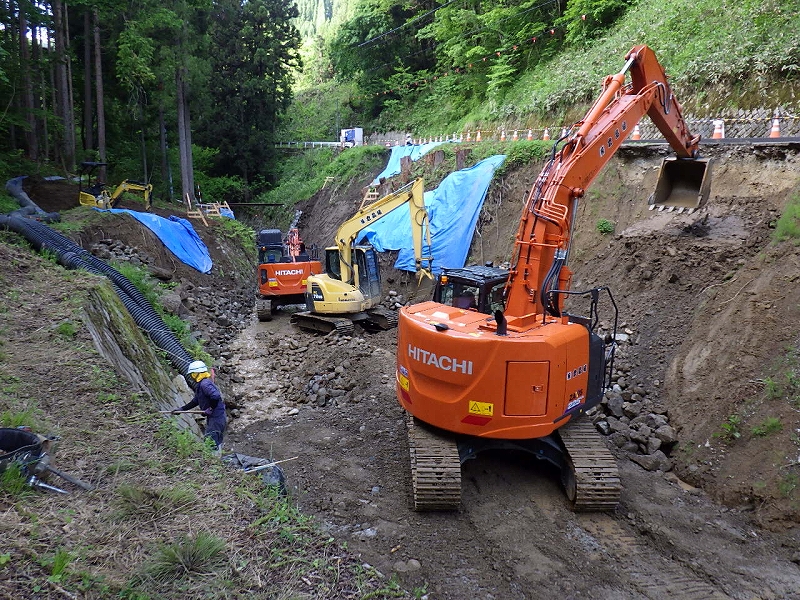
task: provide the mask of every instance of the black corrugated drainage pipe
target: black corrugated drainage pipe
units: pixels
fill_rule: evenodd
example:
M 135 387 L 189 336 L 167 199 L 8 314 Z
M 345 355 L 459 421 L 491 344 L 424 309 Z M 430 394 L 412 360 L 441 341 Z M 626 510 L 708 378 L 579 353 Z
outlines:
M 68 268 L 75 269 L 83 269 L 94 274 L 106 276 L 111 282 L 118 296 L 136 323 L 150 338 L 157 347 L 166 352 L 172 365 L 183 375 L 187 376 L 188 365 L 193 359 L 147 300 L 131 282 L 117 271 L 69 239 L 40 222 L 17 215 L 16 211 L 10 215 L 0 215 L 0 227 L 8 229 L 22 235 L 38 251 L 46 250 L 54 253 L 59 263 Z M 190 385 L 195 382 L 186 377 Z

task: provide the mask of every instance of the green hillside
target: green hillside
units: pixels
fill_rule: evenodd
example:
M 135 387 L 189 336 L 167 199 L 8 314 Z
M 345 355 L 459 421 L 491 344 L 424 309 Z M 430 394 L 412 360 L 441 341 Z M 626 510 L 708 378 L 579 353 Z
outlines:
M 327 34 L 324 53 L 306 64 L 306 72 L 282 133 L 289 138 L 328 137 L 341 126 L 362 126 L 367 131 L 411 130 L 422 136 L 499 125 L 524 128 L 558 119 L 577 119 L 583 114 L 586 103 L 598 95 L 604 76 L 620 71 L 626 54 L 634 45 L 645 44 L 651 47 L 671 78 L 675 92 L 686 109 L 699 115 L 726 108 L 777 108 L 795 112 L 798 103 L 791 90 L 797 81 L 800 62 L 800 4 L 794 1 L 673 0 L 665 3 L 571 0 L 562 11 L 556 4 L 530 2 L 428 5 L 407 9 L 388 2 L 362 1 L 355 8 L 355 16 Z M 328 84 L 320 80 L 309 87 L 309 73 L 321 66 L 335 76 Z M 313 123 L 304 113 L 313 104 Z

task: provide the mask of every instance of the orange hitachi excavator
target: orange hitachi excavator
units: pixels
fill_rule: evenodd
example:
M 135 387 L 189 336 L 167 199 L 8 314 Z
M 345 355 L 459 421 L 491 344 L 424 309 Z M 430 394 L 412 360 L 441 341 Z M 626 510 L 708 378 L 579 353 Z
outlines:
M 407 412 L 414 506 L 418 510 L 445 510 L 458 508 L 461 500 L 461 463 L 487 448 L 524 450 L 559 467 L 567 496 L 574 510 L 611 510 L 617 505 L 621 487 L 616 462 L 585 412 L 599 403 L 610 383 L 615 347 L 617 308 L 607 286 L 580 292 L 570 290 L 572 273 L 567 263 L 578 200 L 645 113 L 652 119 L 678 156 L 662 167 L 656 201 L 661 204 L 698 207 L 708 192 L 708 162 L 698 159 L 699 136 L 691 136 L 661 65 L 647 46 L 636 46 L 628 53 L 623 71 L 604 79 L 602 93 L 583 119 L 554 145 L 552 155 L 525 200 L 514 249 L 500 301 L 480 301 L 476 309 L 432 300 L 401 308 L 399 317 L 396 383 L 397 399 Z M 473 289 L 486 289 L 497 297 L 498 284 L 486 282 L 485 267 L 472 267 L 475 272 Z M 598 306 L 608 309 L 608 331 L 601 332 Z M 459 286 L 469 283 L 470 266 L 457 271 Z M 567 312 L 575 303 L 586 310 L 587 317 Z M 437 289 L 445 289 L 441 278 L 455 279 L 451 273 L 442 275 Z M 628 71 L 633 81 L 625 84 Z

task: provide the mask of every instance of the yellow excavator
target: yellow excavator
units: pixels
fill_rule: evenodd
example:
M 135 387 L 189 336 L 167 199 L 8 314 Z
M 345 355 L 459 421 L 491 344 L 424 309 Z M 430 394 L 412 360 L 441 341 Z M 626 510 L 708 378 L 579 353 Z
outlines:
M 353 334 L 355 322 L 368 331 L 386 330 L 397 326 L 397 312 L 381 306 L 382 294 L 378 252 L 369 244 L 356 244 L 360 232 L 367 227 L 396 209 L 408 205 L 409 210 L 417 276 L 431 278 L 432 256 L 423 257 L 423 236 L 427 235 L 427 244 L 430 249 L 430 230 L 428 216 L 424 203 L 424 180 L 420 178 L 362 208 L 338 228 L 334 246 L 326 248 L 325 273 L 308 276 L 306 292 L 306 311 L 291 314 L 291 322 L 301 328 L 326 333 L 335 332 L 347 335 Z
M 107 163 L 86 161 L 81 163 L 79 174 L 79 204 L 81 205 L 106 209 L 115 207 L 124 192 L 142 192 L 146 210 L 150 211 L 151 203 L 152 185 L 132 180 L 123 180 L 111 193 L 104 183 L 97 181 L 96 169 L 107 166 Z

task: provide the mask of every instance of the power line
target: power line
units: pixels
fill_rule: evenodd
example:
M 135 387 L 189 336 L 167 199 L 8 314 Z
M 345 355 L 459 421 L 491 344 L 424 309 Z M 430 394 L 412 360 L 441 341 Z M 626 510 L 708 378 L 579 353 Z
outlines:
M 363 42 L 356 47 L 360 48 L 368 45 L 375 41 L 400 30 L 430 15 L 443 8 L 444 8 L 457 1 L 458 0 L 451 0 L 443 5 L 429 11 L 393 29 Z

